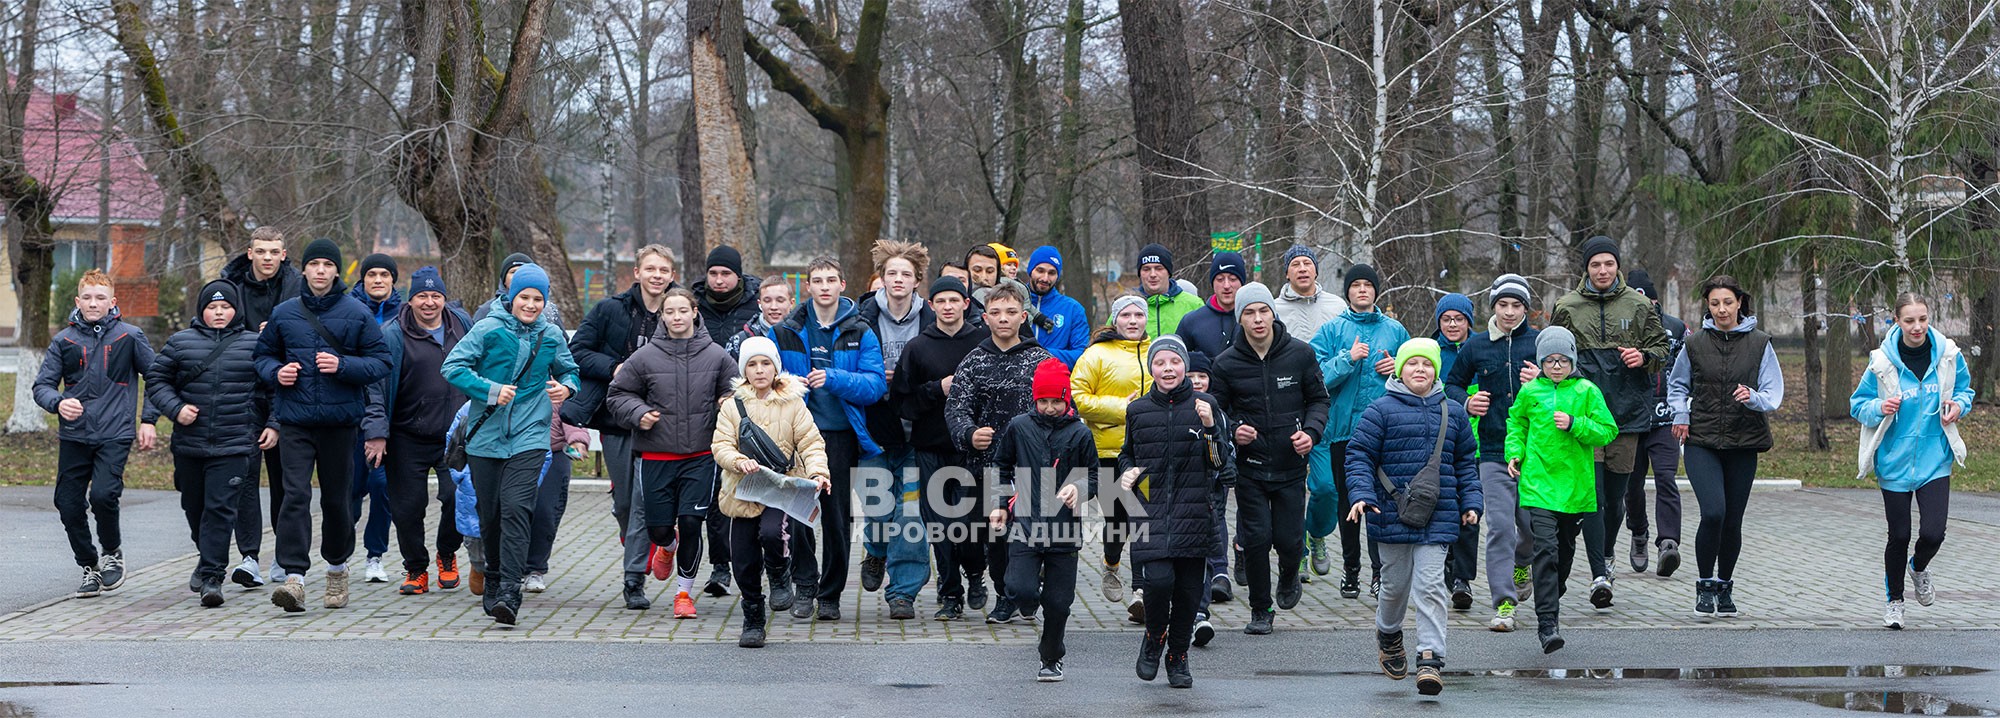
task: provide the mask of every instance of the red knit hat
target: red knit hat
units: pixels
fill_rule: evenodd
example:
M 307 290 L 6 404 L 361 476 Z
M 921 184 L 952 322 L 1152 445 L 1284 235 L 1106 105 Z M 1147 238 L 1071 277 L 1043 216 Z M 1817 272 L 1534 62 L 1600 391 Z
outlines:
M 1071 399 L 1070 384 L 1070 373 L 1067 366 L 1058 359 L 1050 358 L 1041 361 L 1036 367 L 1032 384 L 1033 399 L 1061 399 L 1067 402 Z

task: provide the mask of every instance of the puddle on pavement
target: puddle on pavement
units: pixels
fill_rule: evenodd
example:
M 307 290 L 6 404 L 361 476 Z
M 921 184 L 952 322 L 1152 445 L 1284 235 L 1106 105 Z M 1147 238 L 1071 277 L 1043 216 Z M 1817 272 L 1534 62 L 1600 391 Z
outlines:
M 25 707 L 10 702 L 0 701 L 0 718 L 30 718 L 36 714 L 33 711 Z
M 1810 691 L 1748 687 L 1735 687 L 1740 691 L 1801 700 L 1821 706 L 1859 712 L 1937 716 L 2000 716 L 1994 711 L 1955 701 L 1933 693 L 1910 691 Z
M 1542 679 L 1644 680 L 1733 680 L 1767 678 L 1890 678 L 1958 676 L 1986 673 L 1986 669 L 1944 665 L 1868 665 L 1846 666 L 1817 666 L 1728 667 L 1710 668 L 1581 668 L 1559 669 L 1510 669 L 1479 671 L 1445 671 L 1446 677 L 1500 677 Z M 1325 677 L 1351 675 L 1376 675 L 1377 671 L 1337 671 L 1302 669 L 1274 669 L 1258 671 L 1254 674 L 1261 677 Z

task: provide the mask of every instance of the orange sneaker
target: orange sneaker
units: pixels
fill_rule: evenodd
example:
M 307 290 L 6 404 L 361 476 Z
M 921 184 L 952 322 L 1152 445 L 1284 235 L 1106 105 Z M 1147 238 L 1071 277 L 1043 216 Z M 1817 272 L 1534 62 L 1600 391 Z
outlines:
M 686 591 L 678 592 L 674 601 L 673 614 L 675 619 L 687 619 L 696 617 L 696 612 L 694 600 Z
M 483 596 L 485 584 L 485 574 L 476 566 L 471 566 L 469 572 L 468 584 L 470 592 L 474 595 Z
M 437 565 L 438 589 L 443 590 L 450 590 L 458 587 L 460 580 L 460 575 L 455 554 L 450 555 L 439 555 L 437 559 Z
M 652 554 L 649 567 L 654 579 L 661 581 L 666 581 L 674 578 L 675 560 L 675 553 L 672 547 L 662 547 L 656 545 Z
M 406 572 L 406 577 L 399 589 L 399 593 L 403 595 L 419 595 L 429 593 L 429 579 L 428 572 L 419 572 Z

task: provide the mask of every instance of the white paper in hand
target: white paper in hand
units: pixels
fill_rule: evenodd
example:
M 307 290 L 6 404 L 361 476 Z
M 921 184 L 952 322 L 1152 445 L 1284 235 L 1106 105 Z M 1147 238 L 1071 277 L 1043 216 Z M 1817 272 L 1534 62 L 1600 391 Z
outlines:
M 786 476 L 761 466 L 757 471 L 747 475 L 737 484 L 736 493 L 738 499 L 761 504 L 780 510 L 800 522 L 810 524 L 818 520 L 820 508 L 818 484 L 810 480 Z

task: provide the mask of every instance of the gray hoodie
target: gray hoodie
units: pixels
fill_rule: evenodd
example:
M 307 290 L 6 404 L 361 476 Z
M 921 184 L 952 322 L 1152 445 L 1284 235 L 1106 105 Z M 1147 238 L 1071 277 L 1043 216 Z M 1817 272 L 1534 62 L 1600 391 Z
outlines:
M 1273 309 L 1279 321 L 1283 322 L 1288 334 L 1297 339 L 1310 342 L 1321 326 L 1346 312 L 1348 305 L 1340 296 L 1315 286 L 1315 294 L 1311 296 L 1300 296 L 1287 281 L 1280 286 Z

